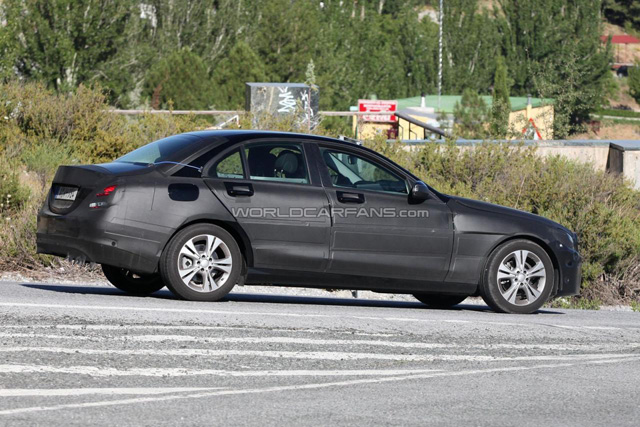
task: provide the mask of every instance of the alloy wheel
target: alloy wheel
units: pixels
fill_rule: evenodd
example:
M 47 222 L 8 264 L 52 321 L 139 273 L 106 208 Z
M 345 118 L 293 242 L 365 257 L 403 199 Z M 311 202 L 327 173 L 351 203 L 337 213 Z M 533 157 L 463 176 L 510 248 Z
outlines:
M 526 250 L 518 250 L 510 253 L 502 260 L 498 268 L 497 279 L 499 290 L 504 299 L 508 302 L 515 305 L 524 306 L 531 304 L 539 298 L 545 288 L 547 276 L 547 272 L 544 264 L 540 258 L 534 253 Z
M 224 285 L 228 279 L 232 270 L 233 262 L 230 249 L 223 240 L 215 236 L 208 234 L 202 234 L 189 239 L 182 247 L 179 253 L 178 260 L 178 272 L 183 283 L 193 290 L 199 292 L 205 293 L 214 291 Z

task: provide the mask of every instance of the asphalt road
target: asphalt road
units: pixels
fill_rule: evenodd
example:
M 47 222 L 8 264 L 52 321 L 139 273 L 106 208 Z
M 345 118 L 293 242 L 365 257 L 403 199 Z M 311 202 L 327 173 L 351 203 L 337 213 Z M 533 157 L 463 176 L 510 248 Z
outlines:
M 607 311 L 545 310 L 533 315 L 503 315 L 490 312 L 485 306 L 463 305 L 451 310 L 429 310 L 417 303 L 245 294 L 233 294 L 223 303 L 200 303 L 177 301 L 165 289 L 148 298 L 130 297 L 107 287 L 0 282 L 0 425 L 121 425 L 295 425 L 461 425 L 512 426 L 569 425 L 636 426 L 640 423 L 640 313 Z

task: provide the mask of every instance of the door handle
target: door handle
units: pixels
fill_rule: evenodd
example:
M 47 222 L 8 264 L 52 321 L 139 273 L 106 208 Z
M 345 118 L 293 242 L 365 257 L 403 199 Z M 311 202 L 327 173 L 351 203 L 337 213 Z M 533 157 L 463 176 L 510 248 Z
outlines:
M 352 193 L 346 192 L 338 191 L 336 192 L 338 200 L 342 203 L 354 203 L 361 204 L 365 202 L 365 199 L 363 194 L 359 193 Z
M 254 193 L 253 186 L 250 184 L 245 184 L 225 182 L 225 186 L 229 195 L 233 197 L 240 196 L 252 196 Z

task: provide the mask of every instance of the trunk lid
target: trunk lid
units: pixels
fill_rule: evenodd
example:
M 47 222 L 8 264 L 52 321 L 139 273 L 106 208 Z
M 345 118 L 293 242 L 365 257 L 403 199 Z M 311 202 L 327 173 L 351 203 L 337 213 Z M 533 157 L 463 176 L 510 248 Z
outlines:
M 107 186 L 116 184 L 117 179 L 122 176 L 149 172 L 151 168 L 145 165 L 115 162 L 97 165 L 60 166 L 56 172 L 48 198 L 49 209 L 54 213 L 63 215 L 72 211 L 85 199 L 92 193 L 97 193 Z

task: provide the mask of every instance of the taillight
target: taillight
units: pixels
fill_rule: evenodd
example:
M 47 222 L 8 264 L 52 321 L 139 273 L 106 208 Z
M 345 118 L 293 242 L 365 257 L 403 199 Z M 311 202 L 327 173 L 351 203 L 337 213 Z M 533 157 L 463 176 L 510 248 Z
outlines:
M 105 187 L 102 192 L 96 194 L 97 197 L 103 197 L 111 195 L 116 189 L 117 186 L 115 185 L 110 185 L 112 186 Z

